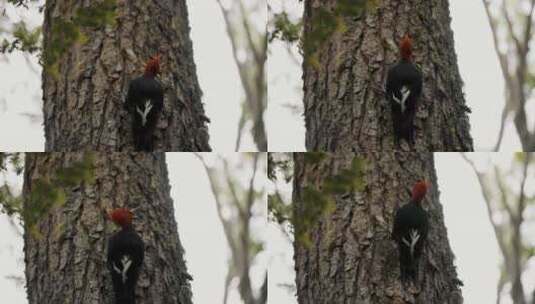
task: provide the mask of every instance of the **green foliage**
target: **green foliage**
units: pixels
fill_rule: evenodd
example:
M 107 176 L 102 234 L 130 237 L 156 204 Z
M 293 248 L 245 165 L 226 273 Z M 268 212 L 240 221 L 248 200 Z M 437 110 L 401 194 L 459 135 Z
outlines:
M 308 247 L 311 243 L 310 231 L 321 219 L 321 218 L 330 214 L 335 210 L 336 206 L 334 199 L 331 194 L 317 189 L 312 186 L 305 186 L 302 192 L 302 204 L 299 216 L 300 217 L 294 216 L 292 222 L 295 229 L 295 240 Z
M 94 154 L 90 153 L 86 153 L 82 161 L 75 163 L 74 165 L 57 170 L 56 175 L 57 184 L 61 186 L 68 187 L 72 187 L 77 185 L 83 182 L 94 183 L 94 176 L 93 165 L 95 160 L 94 158 Z
M 277 180 L 277 174 L 281 173 L 286 183 L 290 182 L 293 176 L 293 163 L 291 160 L 291 153 L 268 153 L 268 179 L 274 182 Z
M 517 163 L 518 164 L 522 164 L 527 161 L 528 161 L 528 164 L 532 164 L 535 163 L 535 159 L 533 156 L 533 152 L 515 152 L 514 154 L 513 161 Z
M 14 214 L 20 213 L 22 205 L 22 200 L 20 195 L 13 194 L 8 184 L 4 183 L 0 188 L 0 212 L 4 213 L 10 216 Z M 21 153 L 0 153 L 0 173 L 6 173 L 10 169 L 14 170 L 17 175 L 21 174 L 23 170 L 23 163 Z
M 73 21 L 78 25 L 82 27 L 97 28 L 108 25 L 115 25 L 116 11 L 117 5 L 116 0 L 104 0 L 104 1 L 93 6 L 86 8 L 77 10 L 76 15 Z
M 28 8 L 28 3 L 31 2 L 37 2 L 40 0 L 7 0 L 7 2 L 12 4 L 17 7 L 23 7 Z
M 94 155 L 91 153 L 86 153 L 81 161 L 75 162 L 70 166 L 58 169 L 52 175 L 39 178 L 39 179 L 32 181 L 32 188 L 25 198 L 24 205 L 20 213 L 22 219 L 26 227 L 33 233 L 38 233 L 35 226 L 43 216 L 46 216 L 51 210 L 64 204 L 67 198 L 67 188 L 73 187 L 85 183 L 90 183 L 94 182 Z
M 15 37 L 12 41 L 4 38 L 0 44 L 0 53 L 10 53 L 15 50 L 19 50 L 30 53 L 36 53 L 39 49 L 39 45 L 41 34 L 41 26 L 34 29 L 28 29 L 25 22 L 21 21 L 21 22 L 15 24 L 12 35 Z
M 335 11 L 337 15 L 348 16 L 357 16 L 361 14 L 365 7 L 366 3 L 362 3 L 364 2 L 360 0 L 338 0 L 337 7 L 336 5 Z
M 273 14 L 272 19 L 274 24 L 274 28 L 273 32 L 269 33 L 269 43 L 276 39 L 291 43 L 298 41 L 302 28 L 302 22 L 300 21 L 295 23 L 290 20 L 288 15 L 285 11 L 281 13 Z
M 535 247 L 533 246 L 529 246 L 523 246 L 522 250 L 524 251 L 522 253 L 525 260 L 529 260 L 531 258 L 535 256 Z
M 268 194 L 268 209 L 270 217 L 270 220 L 274 221 L 281 225 L 291 220 L 292 209 L 291 205 L 284 202 L 281 197 L 279 193 Z
M 294 228 L 294 239 L 307 246 L 311 243 L 309 232 L 312 227 L 325 216 L 333 212 L 336 206 L 334 196 L 356 191 L 363 191 L 365 186 L 364 173 L 366 169 L 366 163 L 363 158 L 356 156 L 352 159 L 350 167 L 346 169 L 341 169 L 337 174 L 324 178 L 320 185 L 307 185 L 302 189 L 299 208 L 300 212 L 298 218 L 293 212 L 293 205 L 285 202 L 277 189 L 268 195 L 268 210 L 270 215 L 270 219 L 282 226 L 287 223 L 291 223 Z M 289 170 L 289 168 L 293 168 L 293 162 L 287 153 L 268 153 L 268 174 L 270 179 L 276 184 L 278 174 Z M 319 166 L 327 159 L 328 154 L 323 152 L 308 152 L 303 154 L 303 158 L 305 165 L 310 167 Z M 285 178 L 286 183 L 290 182 L 294 175 Z
M 31 54 L 40 51 L 40 62 L 46 71 L 56 78 L 59 74 L 58 60 L 76 43 L 84 43 L 88 40 L 83 33 L 83 29 L 97 29 L 109 25 L 115 25 L 116 10 L 117 6 L 116 0 L 104 0 L 88 7 L 78 8 L 72 18 L 57 17 L 52 19 L 49 39 L 46 49 L 41 47 L 42 28 L 38 27 L 33 29 L 28 29 L 24 22 L 20 22 L 14 25 L 12 34 L 14 38 L 10 40 L 4 38 L 0 43 L 0 53 L 10 53 L 16 50 L 27 52 Z M 9 0 L 7 1 L 17 7 L 23 7 L 28 8 L 29 2 L 38 2 L 35 0 Z
M 335 8 L 331 11 L 321 7 L 315 10 L 311 18 L 311 29 L 304 36 L 301 42 L 301 46 L 305 61 L 315 67 L 319 67 L 319 60 L 317 56 L 317 52 L 322 45 L 335 33 L 342 33 L 346 31 L 347 27 L 345 18 L 361 18 L 366 11 L 376 7 L 378 4 L 379 0 L 339 0 L 336 4 Z
M 0 208 L 1 206 L 0 212 L 7 214 L 8 216 L 12 216 L 15 214 L 19 214 L 22 208 L 22 198 L 19 194 L 18 196 L 13 194 L 10 188 L 6 183 L 0 187 Z
M 96 29 L 109 25 L 115 25 L 116 9 L 117 5 L 115 0 L 105 0 L 86 8 L 79 8 L 76 12 L 73 18 L 69 20 L 59 17 L 54 18 L 52 22 L 51 35 L 47 48 L 43 50 L 42 59 L 41 63 L 47 72 L 56 77 L 59 72 L 57 62 L 71 47 L 77 43 L 85 43 L 86 39 L 82 32 L 83 28 Z
M 354 157 L 351 164 L 351 168 L 341 170 L 337 175 L 330 177 L 325 180 L 324 185 L 323 192 L 331 194 L 341 194 L 353 191 L 363 191 L 365 186 L 365 182 L 362 177 L 365 170 L 365 160 L 359 157 Z
M 349 17 L 358 17 L 362 15 L 367 10 L 376 8 L 379 4 L 379 0 L 338 0 L 337 5 L 335 9 L 335 14 L 340 16 Z
M 81 36 L 80 28 L 72 22 L 58 17 L 52 22 L 51 35 L 48 48 L 43 51 L 42 58 L 42 63 L 46 70 L 56 77 L 59 73 L 59 69 L 56 63 L 65 52 L 78 41 L 80 40 Z
M 317 53 L 322 44 L 326 42 L 333 34 L 346 32 L 347 27 L 345 18 L 361 18 L 366 11 L 376 8 L 381 0 L 338 0 L 333 10 L 322 7 L 313 10 L 311 18 L 311 29 L 302 36 L 303 28 L 303 24 L 301 20 L 295 22 L 291 21 L 287 13 L 285 12 L 273 14 L 270 19 L 273 20 L 273 30 L 269 37 L 269 43 L 276 39 L 292 43 L 297 41 L 301 38 L 299 45 L 301 51 L 304 55 L 305 62 L 317 67 L 319 66 L 319 61 Z
M 327 157 L 327 153 L 323 152 L 308 152 L 303 154 L 305 164 L 311 165 L 320 163 L 323 160 Z
M 15 171 L 17 175 L 21 174 L 24 168 L 23 165 L 23 161 L 21 155 L 23 153 L 17 152 L 14 153 L 0 152 L 0 173 L 5 172 L 8 168 L 9 165 L 12 166 Z
M 276 187 L 276 184 L 281 176 L 285 183 L 290 183 L 293 178 L 293 161 L 290 153 L 268 153 L 268 177 L 275 185 L 275 190 L 268 194 L 268 209 L 270 220 L 274 221 L 281 225 L 291 220 L 292 209 L 291 204 L 287 203 L 283 200 L 282 195 Z
M 300 212 L 299 217 L 294 216 L 292 222 L 295 228 L 295 239 L 306 246 L 311 245 L 310 233 L 310 229 L 320 221 L 322 217 L 327 216 L 335 210 L 336 204 L 334 196 L 356 191 L 364 191 L 365 184 L 364 173 L 366 169 L 366 163 L 364 159 L 356 155 L 352 160 L 350 168 L 340 170 L 336 175 L 330 176 L 324 179 L 322 185 L 308 185 L 302 190 Z M 315 153 L 304 160 L 310 164 L 320 162 L 325 158 L 325 154 L 321 153 Z
M 263 242 L 259 242 L 251 239 L 249 240 L 250 244 L 250 256 L 253 258 L 257 256 L 257 255 L 265 250 Z
M 531 72 L 532 71 L 527 71 L 526 74 L 525 79 L 526 85 L 530 88 L 535 88 L 535 73 Z
M 338 27 L 340 19 L 334 14 L 323 8 L 319 8 L 312 18 L 312 28 L 303 38 L 301 42 L 301 46 L 305 61 L 312 66 L 319 67 L 319 60 L 317 56 L 317 51 L 324 42 L 335 32 Z

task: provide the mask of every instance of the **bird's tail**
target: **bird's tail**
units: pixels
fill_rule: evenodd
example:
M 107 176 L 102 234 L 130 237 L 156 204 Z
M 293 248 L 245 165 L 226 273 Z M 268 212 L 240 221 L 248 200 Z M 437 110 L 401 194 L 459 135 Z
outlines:
M 416 281 L 417 273 L 417 265 L 416 261 L 413 260 L 406 264 L 402 263 L 400 263 L 400 268 L 401 280 L 405 282 L 410 281 Z
M 394 122 L 394 131 L 396 136 L 396 140 L 399 144 L 399 139 L 403 139 L 409 143 L 413 144 L 414 142 L 414 123 L 413 119 L 410 118 L 412 117 L 404 117 L 404 119 L 400 119 L 399 121 Z
M 125 293 L 121 294 L 116 296 L 116 300 L 115 304 L 135 304 L 135 294 L 132 290 L 131 292 L 125 291 Z
M 136 137 L 135 140 L 136 151 L 145 151 L 149 152 L 153 150 L 153 142 L 152 133 L 148 130 L 141 130 L 140 129 L 139 134 L 135 134 Z
M 416 279 L 417 274 L 418 270 L 418 261 L 412 257 L 408 251 L 409 250 L 402 250 L 400 247 L 400 272 L 401 280 L 404 282 L 411 281 L 415 281 Z

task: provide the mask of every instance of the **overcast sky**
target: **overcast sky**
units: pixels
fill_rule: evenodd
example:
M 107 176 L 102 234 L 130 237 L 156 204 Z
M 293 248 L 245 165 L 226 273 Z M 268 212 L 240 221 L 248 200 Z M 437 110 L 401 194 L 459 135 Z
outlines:
M 496 143 L 502 107 L 504 103 L 503 81 L 496 56 L 486 15 L 481 1 L 471 0 L 449 0 L 458 63 L 464 84 L 467 104 L 473 110 L 470 115 L 471 133 L 474 140 L 476 151 L 488 151 Z M 267 114 L 269 129 L 269 151 L 304 151 L 304 136 L 305 132 L 303 117 L 300 112 L 296 113 L 289 110 L 288 105 L 302 107 L 301 65 L 295 63 L 281 42 L 275 42 L 270 47 L 270 55 L 268 59 L 269 80 L 269 106 Z M 502 151 L 517 151 L 521 149 L 514 127 L 510 123 L 505 131 L 505 135 L 501 147 Z M 295 17 L 301 16 L 302 2 L 278 0 L 268 0 L 275 12 L 280 11 L 283 2 L 286 11 Z
M 496 302 L 496 286 L 499 274 L 498 267 L 501 260 L 493 231 L 488 218 L 487 213 L 478 182 L 470 166 L 456 153 L 435 153 L 435 166 L 437 171 L 440 196 L 440 202 L 443 207 L 446 227 L 450 244 L 456 258 L 455 262 L 458 272 L 458 276 L 464 283 L 462 290 L 465 304 L 488 304 Z M 271 255 L 269 270 L 270 279 L 269 292 L 271 303 L 292 304 L 297 303 L 293 294 L 283 287 L 283 283 L 293 285 L 295 276 L 293 261 L 293 249 L 286 237 L 275 224 L 270 222 L 268 232 L 268 245 Z M 472 153 L 468 156 L 483 167 L 491 161 L 506 167 L 510 164 L 512 153 Z M 530 271 L 525 274 L 523 280 L 526 291 L 533 290 L 535 286 L 535 262 L 529 266 Z M 534 184 L 535 176 L 531 174 L 527 184 Z M 291 186 L 280 185 L 282 190 L 289 191 Z M 512 304 L 506 296 L 501 304 Z
M 203 95 L 202 99 L 207 115 L 212 120 L 209 125 L 210 145 L 214 151 L 234 151 L 242 100 L 244 95 L 236 66 L 233 58 L 231 44 L 225 29 L 225 25 L 220 8 L 215 0 L 203 1 L 187 0 L 188 6 L 195 61 L 198 76 Z M 41 115 L 41 69 L 35 56 L 29 56 L 30 67 L 26 62 L 26 58 L 18 52 L 10 54 L 7 59 L 0 54 L 0 130 L 0 151 L 42 151 L 44 147 L 44 136 Z M 8 4 L 6 13 L 10 20 L 16 22 L 24 15 L 31 26 L 41 25 L 42 17 L 35 9 L 29 11 L 21 10 L 14 10 L 12 6 Z M 256 149 L 247 129 L 242 140 L 241 151 L 252 151 Z M 32 123 L 26 114 L 37 115 L 37 121 Z M 263 20 L 262 14 L 257 21 Z

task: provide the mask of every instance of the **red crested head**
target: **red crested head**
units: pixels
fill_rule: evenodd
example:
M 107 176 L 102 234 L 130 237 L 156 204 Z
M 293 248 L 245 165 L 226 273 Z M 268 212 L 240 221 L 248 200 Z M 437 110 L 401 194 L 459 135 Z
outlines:
M 412 201 L 416 202 L 420 202 L 424 197 L 425 196 L 427 191 L 430 186 L 430 184 L 428 182 L 424 181 L 419 181 L 413 186 L 412 195 Z
M 110 219 L 116 224 L 124 228 L 125 227 L 130 226 L 132 222 L 133 214 L 128 208 L 117 208 L 112 211 L 109 215 Z
M 412 59 L 412 40 L 408 34 L 406 34 L 402 39 L 399 46 L 402 59 L 409 61 Z
M 159 54 L 150 58 L 147 62 L 145 66 L 145 70 L 144 75 L 150 77 L 154 77 L 160 73 L 160 56 Z

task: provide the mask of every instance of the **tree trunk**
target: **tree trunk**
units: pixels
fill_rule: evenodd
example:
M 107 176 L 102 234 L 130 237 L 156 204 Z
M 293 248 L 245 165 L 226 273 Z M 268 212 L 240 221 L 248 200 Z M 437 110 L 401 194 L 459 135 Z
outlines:
M 184 251 L 179 240 L 164 155 L 160 153 L 97 153 L 95 159 L 95 182 L 66 188 L 66 200 L 63 206 L 54 209 L 39 220 L 36 226 L 39 236 L 26 229 L 24 236 L 25 270 L 29 304 L 52 303 L 109 304 L 113 302 L 113 295 L 111 279 L 106 263 L 107 239 L 117 229 L 107 217 L 107 210 L 124 205 L 135 209 L 134 227 L 145 243 L 145 258 L 136 290 L 138 304 L 192 304 L 189 277 L 183 257 Z M 82 158 L 82 153 L 27 154 L 23 192 L 25 199 L 35 186 L 35 181 Z
M 376 153 L 358 155 L 365 159 L 366 167 L 363 178 L 366 184 L 362 192 L 355 191 L 334 196 L 335 206 L 334 211 L 318 220 L 309 231 L 311 245 L 307 246 L 300 242 L 294 242 L 297 294 L 299 304 L 342 303 L 386 303 L 455 304 L 462 303 L 462 296 L 458 284 L 456 269 L 453 263 L 454 257 L 449 245 L 437 188 L 437 183 L 432 153 Z M 430 228 L 427 243 L 420 261 L 416 284 L 403 287 L 400 281 L 398 249 L 396 244 L 391 238 L 394 212 L 401 205 L 409 201 L 411 184 L 420 179 L 425 179 L 433 185 L 423 202 L 424 207 L 429 213 Z M 306 163 L 303 154 L 295 154 L 294 197 L 294 216 L 301 219 L 304 215 L 302 200 L 304 188 L 308 185 L 317 189 L 325 178 L 349 167 L 354 155 L 347 153 L 328 156 L 318 164 Z
M 308 151 L 381 151 L 399 149 L 394 143 L 390 106 L 384 94 L 384 85 L 388 68 L 399 60 L 398 42 L 405 33 L 409 33 L 415 42 L 414 61 L 422 69 L 424 86 L 415 120 L 416 134 L 416 144 L 410 148 L 404 142 L 400 148 L 404 150 L 412 149 L 418 151 L 472 151 L 473 146 L 465 101 L 454 48 L 453 34 L 450 28 L 448 0 L 413 0 L 407 1 L 383 0 L 377 2 L 377 8 L 369 8 L 361 17 L 343 19 L 345 31 L 338 31 L 328 37 L 316 50 L 317 65 L 311 64 L 306 59 L 303 65 L 304 77 L 304 103 L 306 134 L 306 146 Z M 317 24 L 312 21 L 320 9 L 334 10 L 337 0 L 305 0 L 304 24 L 305 38 Z M 305 52 L 306 58 L 313 55 Z
M 43 107 L 46 143 L 45 151 L 75 151 L 88 150 L 111 151 L 133 151 L 131 119 L 123 107 L 129 81 L 141 75 L 144 64 L 149 57 L 158 53 L 163 57 L 160 79 L 165 91 L 164 108 L 155 133 L 155 151 L 209 151 L 207 121 L 201 100 L 202 93 L 198 83 L 189 33 L 188 17 L 185 0 L 170 1 L 158 0 L 135 0 L 131 1 L 117 0 L 117 15 L 115 24 L 94 28 L 81 28 L 86 42 L 80 42 L 69 48 L 62 54 L 57 62 L 58 75 L 54 76 L 49 69 L 44 69 L 42 81 L 44 103 Z M 43 30 L 45 50 L 53 45 L 54 34 L 53 27 L 60 19 L 71 20 L 79 8 L 88 8 L 80 1 L 50 0 L 46 2 Z

